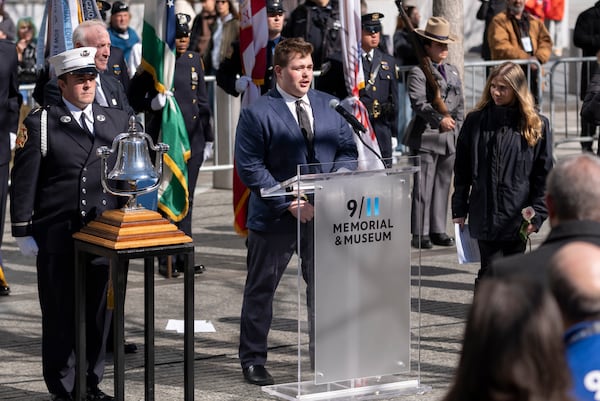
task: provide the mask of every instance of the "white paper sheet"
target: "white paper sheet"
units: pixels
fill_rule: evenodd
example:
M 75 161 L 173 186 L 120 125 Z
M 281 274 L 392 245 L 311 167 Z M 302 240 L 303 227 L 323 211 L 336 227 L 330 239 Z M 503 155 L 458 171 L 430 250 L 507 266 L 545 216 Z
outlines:
M 211 322 L 206 320 L 194 320 L 194 333 L 203 332 L 216 332 L 216 330 Z M 170 330 L 175 331 L 178 333 L 184 333 L 184 320 L 179 320 L 169 319 L 166 326 L 165 330 Z
M 480 256 L 478 244 L 477 240 L 471 237 L 468 224 L 464 224 L 462 231 L 459 224 L 455 224 L 455 230 L 456 244 L 458 260 L 459 264 L 474 263 L 480 262 Z

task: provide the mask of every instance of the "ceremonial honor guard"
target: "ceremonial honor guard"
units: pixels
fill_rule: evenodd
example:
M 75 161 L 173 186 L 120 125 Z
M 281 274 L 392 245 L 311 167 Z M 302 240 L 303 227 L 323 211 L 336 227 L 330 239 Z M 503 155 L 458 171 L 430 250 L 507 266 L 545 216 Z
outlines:
M 381 19 L 385 16 L 380 13 L 372 13 L 361 16 L 362 33 L 363 67 L 365 79 L 365 88 L 359 91 L 360 100 L 367 108 L 369 115 L 370 122 L 375 132 L 382 157 L 387 167 L 391 167 L 392 146 L 391 139 L 396 133 L 397 122 L 398 74 L 398 68 L 394 58 L 386 54 L 379 49 L 380 38 L 382 26 Z
M 106 109 L 94 103 L 97 70 L 94 61 L 96 47 L 83 47 L 66 51 L 48 59 L 56 72 L 62 97 L 59 104 L 36 109 L 24 120 L 25 128 L 18 133 L 10 193 L 12 232 L 24 256 L 37 256 L 36 262 L 39 294 L 42 316 L 42 359 L 44 380 L 53 400 L 71 400 L 75 382 L 74 265 L 74 243 L 72 235 L 105 210 L 119 208 L 125 200 L 104 192 L 101 183 L 101 160 L 97 155 L 97 148 L 111 145 L 117 134 L 128 131 L 128 114 L 120 109 Z M 114 400 L 98 388 L 104 373 L 106 339 L 112 311 L 107 309 L 108 267 L 102 258 L 93 258 L 86 267 L 87 384 L 88 400 Z M 109 165 L 113 163 L 116 156 L 112 156 Z
M 189 236 L 192 237 L 192 214 L 194 193 L 200 167 L 205 159 L 211 157 L 213 148 L 214 135 L 211 124 L 211 114 L 201 58 L 199 53 L 187 50 L 189 45 L 189 26 L 190 16 L 180 12 L 177 16 L 176 41 L 176 58 L 173 88 L 165 94 L 157 92 L 154 86 L 154 80 L 150 73 L 139 69 L 131 81 L 129 96 L 132 105 L 136 112 L 145 112 L 146 120 L 146 131 L 156 142 L 159 137 L 162 119 L 162 109 L 166 104 L 167 96 L 174 96 L 183 116 L 190 144 L 191 156 L 187 163 L 188 176 L 189 210 L 186 216 L 176 225 Z M 177 277 L 183 270 L 184 263 L 182 255 L 178 255 L 172 275 Z M 166 260 L 160 258 L 159 271 L 162 275 L 167 275 Z M 199 265 L 195 267 L 196 273 L 201 273 L 205 267 Z

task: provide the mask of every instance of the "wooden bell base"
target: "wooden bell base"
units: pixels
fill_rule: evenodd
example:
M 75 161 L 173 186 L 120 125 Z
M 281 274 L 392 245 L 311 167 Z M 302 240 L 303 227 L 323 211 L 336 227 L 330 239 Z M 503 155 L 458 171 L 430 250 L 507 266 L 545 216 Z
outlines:
M 72 236 L 76 239 L 112 249 L 125 249 L 178 244 L 193 242 L 192 238 L 186 235 L 173 224 L 163 217 L 160 213 L 142 208 L 138 209 L 132 209 L 106 210 L 101 216 L 84 227 Z

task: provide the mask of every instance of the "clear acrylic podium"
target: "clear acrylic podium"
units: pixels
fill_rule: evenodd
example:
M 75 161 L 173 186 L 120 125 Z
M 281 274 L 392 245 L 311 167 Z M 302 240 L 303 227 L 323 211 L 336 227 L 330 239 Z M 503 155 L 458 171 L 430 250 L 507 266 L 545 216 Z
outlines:
M 307 308 L 307 287 L 301 273 L 301 257 L 298 258 L 298 382 L 262 387 L 263 391 L 286 400 L 306 400 L 338 399 L 353 400 L 387 398 L 404 394 L 424 393 L 431 388 L 420 383 L 419 338 L 419 301 L 414 307 L 411 326 L 411 272 L 410 227 L 412 182 L 419 171 L 419 158 L 405 157 L 397 160 L 392 168 L 372 171 L 334 172 L 331 165 L 299 165 L 297 175 L 275 187 L 261 190 L 263 197 L 286 196 L 291 198 L 314 200 L 314 218 L 309 225 L 298 224 L 298 254 L 314 260 L 314 291 L 308 291 L 312 300 L 312 308 Z M 302 250 L 300 244 L 310 244 L 314 249 Z M 314 318 L 309 318 L 309 310 L 313 310 Z M 412 298 L 420 299 L 417 292 Z

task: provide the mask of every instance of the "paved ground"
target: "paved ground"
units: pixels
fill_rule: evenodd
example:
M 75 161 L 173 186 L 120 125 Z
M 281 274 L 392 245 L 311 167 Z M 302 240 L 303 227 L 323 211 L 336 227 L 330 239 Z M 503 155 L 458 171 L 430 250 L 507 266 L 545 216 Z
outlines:
M 258 387 L 244 383 L 237 359 L 238 329 L 242 290 L 245 277 L 245 242 L 232 231 L 231 223 L 230 191 L 209 188 L 210 174 L 203 173 L 199 181 L 203 185 L 197 193 L 194 212 L 195 228 L 196 259 L 208 268 L 204 274 L 196 276 L 195 305 L 195 318 L 210 320 L 216 328 L 215 333 L 197 333 L 195 339 L 195 400 L 275 400 Z M 476 265 L 457 265 L 454 249 L 437 247 L 421 254 L 421 292 L 420 367 L 422 383 L 432 387 L 432 391 L 420 396 L 406 396 L 396 399 L 417 400 L 438 400 L 451 379 L 458 355 L 465 316 L 470 304 Z M 0 299 L 0 361 L 0 400 L 47 400 L 46 389 L 42 380 L 40 354 L 40 316 L 33 259 L 22 257 L 7 227 L 3 248 L 7 276 L 13 293 Z M 183 278 L 169 280 L 156 276 L 156 400 L 183 400 L 183 356 L 182 335 L 164 331 L 168 319 L 181 319 L 183 315 L 182 298 Z M 270 349 L 268 366 L 278 383 L 296 382 L 296 268 L 290 267 L 282 281 L 275 306 L 275 319 L 270 337 Z M 126 306 L 126 337 L 142 346 L 143 340 L 143 278 L 140 264 L 134 263 L 130 270 Z M 126 356 L 126 400 L 143 400 L 143 347 L 138 354 Z M 413 369 L 418 372 L 418 319 L 417 308 L 419 269 L 413 266 L 412 278 L 413 312 L 412 333 Z M 112 367 L 108 366 L 102 387 L 112 394 Z M 413 261 L 418 262 L 418 252 L 412 251 Z

